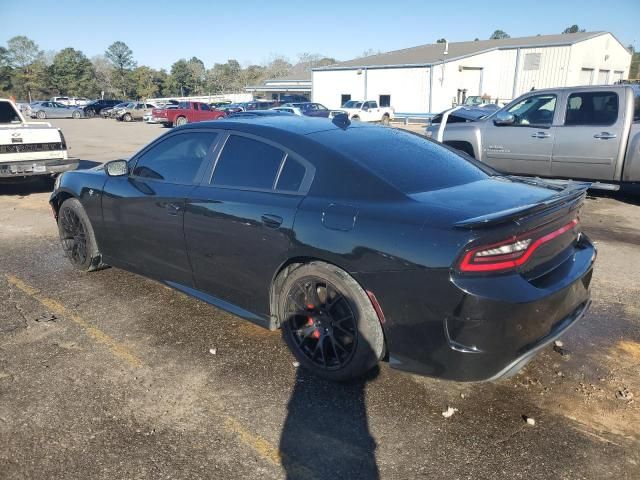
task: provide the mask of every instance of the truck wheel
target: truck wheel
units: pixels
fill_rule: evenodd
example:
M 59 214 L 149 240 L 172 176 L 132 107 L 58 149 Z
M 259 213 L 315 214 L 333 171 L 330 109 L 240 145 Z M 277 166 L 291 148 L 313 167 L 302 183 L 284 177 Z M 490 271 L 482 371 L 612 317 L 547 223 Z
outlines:
M 132 116 L 128 113 L 127 113 L 122 117 L 123 121 L 127 122 L 131 122 L 132 120 Z
M 46 113 L 43 111 L 39 111 L 36 113 L 36 117 L 39 119 L 45 119 L 46 117 Z
M 75 111 L 73 112 L 72 113 L 72 118 L 75 119 L 79 119 L 81 116 L 79 111 Z
M 353 116 L 351 119 L 351 121 L 360 121 L 360 117 L 356 115 L 357 116 Z
M 384 335 L 377 315 L 367 294 L 348 273 L 335 266 L 321 262 L 313 262 L 303 265 L 290 272 L 282 283 L 278 301 L 278 317 L 282 326 L 284 340 L 301 365 L 321 377 L 331 381 L 346 381 L 363 375 L 373 368 L 384 355 Z
M 381 123 L 384 125 L 389 125 L 390 121 L 390 118 L 388 114 L 384 114 L 381 120 Z
M 176 126 L 180 126 L 184 125 L 188 123 L 188 119 L 186 117 L 182 116 L 181 116 L 176 119 L 175 124 Z

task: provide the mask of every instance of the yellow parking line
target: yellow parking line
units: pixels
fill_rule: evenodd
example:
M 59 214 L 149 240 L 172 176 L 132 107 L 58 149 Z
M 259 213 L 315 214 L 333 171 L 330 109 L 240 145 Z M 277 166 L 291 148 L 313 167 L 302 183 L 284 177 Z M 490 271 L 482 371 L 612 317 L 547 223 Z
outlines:
M 123 345 L 95 326 L 86 321 L 78 315 L 71 312 L 63 305 L 55 300 L 39 294 L 39 290 L 29 285 L 21 279 L 12 275 L 6 275 L 6 278 L 9 283 L 40 303 L 52 312 L 59 316 L 68 318 L 81 328 L 86 334 L 97 342 L 108 347 L 114 355 L 132 366 L 137 368 L 142 366 L 142 362 L 136 355 L 131 352 Z
M 7 281 L 15 287 L 44 306 L 54 314 L 71 320 L 83 330 L 93 340 L 108 347 L 115 356 L 123 360 L 133 367 L 140 367 L 144 364 L 135 354 L 104 332 L 69 310 L 61 303 L 53 299 L 40 294 L 40 291 L 14 275 L 5 275 Z M 282 454 L 278 448 L 264 438 L 250 431 L 240 421 L 229 415 L 223 415 L 223 424 L 225 431 L 235 436 L 240 442 L 255 451 L 262 459 L 275 466 L 282 467 Z M 315 475 L 302 465 L 293 466 L 297 478 L 308 479 L 314 479 Z

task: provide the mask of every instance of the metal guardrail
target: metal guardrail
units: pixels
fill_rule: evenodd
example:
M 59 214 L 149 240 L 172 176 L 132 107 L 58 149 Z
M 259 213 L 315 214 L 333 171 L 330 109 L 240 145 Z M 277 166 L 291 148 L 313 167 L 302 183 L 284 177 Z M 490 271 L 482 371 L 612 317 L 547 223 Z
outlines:
M 412 124 L 426 124 L 430 118 L 434 117 L 436 114 L 428 113 L 400 113 L 396 112 L 394 116 L 394 121 L 402 121 L 405 125 Z

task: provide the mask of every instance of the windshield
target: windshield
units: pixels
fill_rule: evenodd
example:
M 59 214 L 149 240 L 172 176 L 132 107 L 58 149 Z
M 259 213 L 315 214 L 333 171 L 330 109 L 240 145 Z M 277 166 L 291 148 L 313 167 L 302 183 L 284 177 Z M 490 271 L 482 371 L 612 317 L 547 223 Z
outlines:
M 15 108 L 8 102 L 0 102 L 0 124 L 16 123 L 20 123 L 21 121 Z
M 361 108 L 363 102 L 360 102 L 351 100 L 346 102 L 343 105 L 344 108 Z

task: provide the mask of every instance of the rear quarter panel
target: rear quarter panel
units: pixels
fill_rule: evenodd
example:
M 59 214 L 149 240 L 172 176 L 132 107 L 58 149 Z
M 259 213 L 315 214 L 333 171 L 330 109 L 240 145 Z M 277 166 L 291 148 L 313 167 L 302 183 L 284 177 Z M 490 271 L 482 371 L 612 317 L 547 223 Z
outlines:
M 622 174 L 622 182 L 640 182 L 640 123 L 636 122 L 631 125 L 628 144 L 626 151 Z

